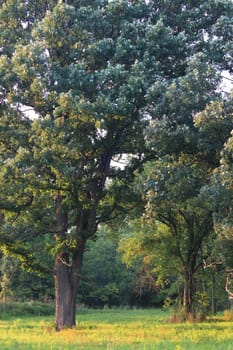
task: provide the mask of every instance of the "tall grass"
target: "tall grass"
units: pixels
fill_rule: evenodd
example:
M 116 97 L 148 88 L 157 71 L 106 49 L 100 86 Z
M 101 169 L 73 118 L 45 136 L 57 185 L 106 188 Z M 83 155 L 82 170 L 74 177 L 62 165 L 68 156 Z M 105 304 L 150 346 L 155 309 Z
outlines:
M 195 324 L 182 323 L 180 324 L 174 324 L 167 322 L 169 315 L 167 311 L 162 310 L 84 310 L 80 311 L 77 317 L 77 326 L 73 329 L 67 329 L 58 333 L 54 331 L 53 316 L 35 316 L 9 317 L 5 318 L 0 316 L 0 350 L 96 350 L 187 350 L 233 350 L 233 331 L 232 333 L 233 322 L 224 321 L 224 317 L 206 322 Z

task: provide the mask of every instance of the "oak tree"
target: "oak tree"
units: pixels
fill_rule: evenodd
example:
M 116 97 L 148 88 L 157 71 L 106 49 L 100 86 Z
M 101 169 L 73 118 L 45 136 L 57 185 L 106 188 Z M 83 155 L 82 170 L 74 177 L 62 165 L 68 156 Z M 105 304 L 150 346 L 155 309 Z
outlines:
M 4 0 L 0 11 L 1 41 L 0 73 L 1 79 L 1 203 L 4 231 L 7 224 L 17 228 L 11 233 L 17 235 L 18 220 L 21 234 L 31 233 L 33 237 L 42 232 L 55 236 L 54 250 L 55 261 L 54 268 L 56 307 L 56 328 L 71 327 L 75 324 L 75 305 L 80 282 L 82 261 L 87 240 L 94 236 L 99 224 L 110 220 L 121 210 L 127 211 L 136 198 L 128 184 L 132 179 L 135 170 L 151 157 L 159 156 L 163 150 L 195 147 L 191 133 L 187 133 L 193 114 L 203 109 L 214 93 L 217 83 L 216 77 L 219 69 L 232 69 L 227 47 L 222 43 L 229 35 L 225 27 L 229 28 L 233 4 L 229 1 L 196 1 L 177 1 L 172 5 L 167 1 L 93 1 L 85 0 L 63 1 L 42 1 Z M 156 120 L 155 130 L 157 146 L 163 134 L 168 134 L 168 143 L 164 149 L 145 143 L 144 131 L 150 118 Z M 124 167 L 113 165 L 116 160 L 128 159 Z M 28 116 L 27 109 L 31 109 L 35 114 L 34 118 Z M 193 83 L 195 91 L 189 90 Z M 13 217 L 16 212 L 21 214 Z

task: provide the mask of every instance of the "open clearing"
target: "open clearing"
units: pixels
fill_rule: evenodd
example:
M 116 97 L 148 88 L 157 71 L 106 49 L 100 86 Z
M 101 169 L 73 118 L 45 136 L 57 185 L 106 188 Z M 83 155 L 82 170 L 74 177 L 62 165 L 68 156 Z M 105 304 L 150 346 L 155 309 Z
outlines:
M 193 324 L 185 323 L 176 324 L 168 322 L 169 314 L 166 310 L 89 310 L 83 309 L 78 315 L 76 328 L 64 330 L 61 332 L 55 332 L 53 322 L 53 317 L 37 316 L 39 317 L 6 318 L 2 319 L 0 314 L 0 350 L 6 350 L 85 350 L 166 350 L 233 350 L 233 322 L 226 322 L 221 315 L 207 322 Z

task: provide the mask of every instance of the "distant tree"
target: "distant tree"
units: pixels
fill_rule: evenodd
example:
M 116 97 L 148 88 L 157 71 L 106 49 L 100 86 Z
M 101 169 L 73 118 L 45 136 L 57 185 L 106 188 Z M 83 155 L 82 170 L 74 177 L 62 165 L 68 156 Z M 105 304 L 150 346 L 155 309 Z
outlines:
M 2 301 L 4 303 L 11 299 L 12 297 L 13 292 L 11 288 L 11 275 L 14 273 L 15 269 L 14 262 L 6 256 L 4 255 L 3 254 L 1 258 L 0 271 L 0 297 Z
M 196 288 L 195 283 L 195 276 L 208 258 L 219 262 L 218 258 L 211 255 L 211 241 L 215 239 L 214 232 L 216 228 L 217 211 L 225 211 L 231 201 L 225 199 L 226 193 L 219 181 L 219 172 L 224 174 L 222 178 L 230 180 L 231 176 L 226 171 L 224 160 L 231 139 L 228 139 L 233 126 L 232 111 L 232 103 L 230 98 L 225 99 L 212 95 L 213 101 L 205 106 L 204 110 L 193 115 L 189 111 L 189 107 L 198 108 L 202 104 L 203 98 L 209 99 L 204 90 L 201 96 L 196 95 L 196 105 L 190 99 L 187 105 L 180 103 L 178 113 L 181 109 L 191 117 L 182 126 L 173 118 L 174 124 L 170 125 L 171 119 L 164 117 L 164 122 L 169 127 L 160 129 L 165 132 L 158 132 L 156 126 L 161 127 L 161 121 L 153 121 L 148 140 L 156 150 L 159 146 L 155 135 L 159 136 L 160 144 L 160 160 L 149 166 L 148 178 L 142 181 L 148 185 L 147 197 L 148 203 L 146 209 L 148 220 L 153 217 L 169 227 L 171 236 L 171 245 L 167 247 L 166 256 L 174 256 L 180 260 L 180 267 L 184 280 L 184 293 L 183 304 L 186 316 L 195 311 L 194 297 Z M 187 92 L 181 89 L 178 98 L 182 100 L 190 91 L 195 92 L 195 85 Z M 171 102 L 166 110 L 169 115 L 171 104 L 175 102 L 173 94 L 166 92 Z M 229 199 L 230 191 L 227 195 Z
M 185 315 L 187 319 L 193 314 L 195 318 L 195 310 L 194 303 L 196 287 L 195 282 L 195 276 L 200 268 L 203 266 L 203 261 L 205 254 L 209 254 L 205 248 L 208 238 L 214 232 L 212 210 L 209 200 L 202 195 L 201 190 L 208 180 L 208 168 L 202 163 L 196 163 L 194 157 L 182 156 L 178 162 L 170 159 L 166 162 L 157 162 L 150 171 L 148 178 L 147 203 L 145 214 L 146 219 L 153 225 L 155 220 L 167 226 L 167 233 L 163 236 L 159 235 L 158 238 L 155 228 L 155 242 L 157 241 L 157 248 L 160 252 L 160 246 L 163 247 L 163 259 L 161 263 L 163 269 L 167 266 L 171 267 L 170 276 L 173 276 L 171 263 L 166 262 L 171 259 L 174 263 L 174 267 L 183 277 L 184 284 L 183 295 L 183 304 Z
M 208 238 L 214 231 L 214 217 L 215 209 L 212 201 L 213 197 L 206 190 L 210 184 L 212 176 L 221 163 L 221 152 L 232 128 L 231 106 L 228 96 L 224 98 L 218 89 L 221 69 L 225 68 L 232 72 L 232 66 L 227 57 L 227 52 L 231 52 L 230 46 L 218 39 L 214 40 L 213 33 L 220 33 L 221 24 L 227 19 L 222 16 L 212 28 L 211 35 L 207 28 L 204 32 L 212 37 L 209 48 L 206 52 L 205 39 L 202 53 L 196 51 L 189 59 L 189 64 L 186 71 L 186 75 L 180 76 L 171 84 L 155 84 L 148 94 L 151 102 L 148 109 L 151 119 L 147 135 L 147 141 L 158 156 L 158 160 L 150 165 L 148 177 L 141 180 L 148 186 L 147 195 L 147 219 L 153 218 L 169 227 L 172 244 L 167 247 L 167 257 L 174 254 L 180 260 L 184 283 L 184 295 L 183 304 L 186 317 L 193 312 L 195 288 L 194 276 L 202 265 L 203 251 Z M 214 46 L 217 50 L 215 56 L 213 52 L 208 56 Z M 232 29 L 229 29 L 227 36 L 232 37 Z M 222 54 L 223 62 L 217 61 Z M 216 10 L 215 5 L 212 10 Z
M 224 146 L 224 147 L 221 153 L 221 164 L 214 174 L 212 184 L 209 189 L 215 204 L 216 214 L 216 225 L 217 225 L 221 235 L 226 237 L 232 239 L 232 228 L 233 222 L 232 207 L 233 193 L 232 188 L 233 174 L 232 169 L 233 169 L 232 165 L 233 137 L 231 131 L 231 134 Z M 232 123 L 232 131 L 233 129 L 233 113 L 231 113 Z
M 127 306 L 133 306 L 139 304 L 141 300 L 139 291 L 137 287 L 138 277 L 137 269 L 134 265 L 130 270 L 122 263 L 120 254 L 117 252 L 118 244 L 117 240 L 106 234 L 106 230 L 102 228 L 98 234 L 97 238 L 94 242 L 90 241 L 87 246 L 87 252 L 85 253 L 83 265 L 82 279 L 80 287 L 80 291 L 78 300 L 86 305 L 93 307 L 98 307 Z
M 121 237 L 118 250 L 122 257 L 122 260 L 128 268 L 136 267 L 141 277 L 138 284 L 142 290 L 148 288 L 155 296 L 160 294 L 160 303 L 164 302 L 166 297 L 170 296 L 168 288 L 172 284 L 172 280 L 175 281 L 181 273 L 180 268 L 179 260 L 176 255 L 172 253 L 170 236 L 168 228 L 163 224 L 158 221 L 152 223 L 152 220 L 137 219 L 128 223 L 127 228 L 122 228 Z M 178 287 L 173 293 L 175 294 L 179 294 Z
M 33 270 L 29 271 L 25 269 L 22 269 L 22 265 L 20 260 L 15 257 L 3 254 L 0 260 L 0 296 L 3 302 L 7 302 L 12 300 L 21 301 L 40 301 L 45 302 L 54 300 L 54 295 L 53 280 L 51 274 L 40 274 Z

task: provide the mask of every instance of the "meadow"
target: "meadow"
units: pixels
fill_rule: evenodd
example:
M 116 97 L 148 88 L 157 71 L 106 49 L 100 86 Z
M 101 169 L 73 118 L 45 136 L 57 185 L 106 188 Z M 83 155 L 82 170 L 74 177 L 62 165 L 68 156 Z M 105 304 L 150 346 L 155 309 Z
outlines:
M 67 329 L 57 333 L 54 329 L 53 316 L 36 315 L 17 317 L 0 312 L 0 350 L 97 350 L 208 350 L 233 350 L 233 321 L 225 321 L 223 314 L 211 319 L 206 322 L 196 323 L 171 323 L 168 321 L 169 317 L 169 312 L 165 310 L 149 309 L 151 310 L 88 310 L 84 309 L 79 311 L 77 318 L 77 326 L 73 329 Z

